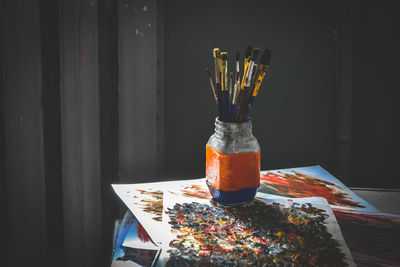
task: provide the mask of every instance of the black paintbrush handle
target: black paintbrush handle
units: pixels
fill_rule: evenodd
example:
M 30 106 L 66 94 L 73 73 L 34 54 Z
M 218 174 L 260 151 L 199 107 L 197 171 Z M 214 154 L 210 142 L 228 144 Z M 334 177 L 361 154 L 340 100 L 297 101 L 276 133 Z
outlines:
M 244 95 L 244 91 L 239 89 L 239 94 L 237 100 L 237 104 L 235 108 L 235 113 L 234 111 L 233 118 L 234 122 L 239 122 L 237 123 L 241 122 L 239 120 L 240 108 L 241 110 Z
M 246 113 L 247 113 L 249 97 L 250 97 L 250 88 L 245 88 L 243 92 L 244 92 L 242 102 L 239 109 L 238 120 L 239 122 L 243 122 L 245 118 Z
M 229 118 L 229 92 L 227 91 L 222 91 L 222 118 L 224 122 L 228 122 L 229 121 L 228 116 Z
M 218 83 L 216 85 L 216 92 L 218 97 L 217 106 L 218 118 L 222 119 L 222 98 L 221 85 L 222 84 Z

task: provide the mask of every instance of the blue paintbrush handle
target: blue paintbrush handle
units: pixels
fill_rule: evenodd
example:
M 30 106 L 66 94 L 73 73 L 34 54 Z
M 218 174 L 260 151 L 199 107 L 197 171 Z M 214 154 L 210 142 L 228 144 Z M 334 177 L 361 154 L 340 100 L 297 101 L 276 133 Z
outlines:
M 246 122 L 249 119 L 251 110 L 253 109 L 253 106 L 255 102 L 255 98 L 254 96 L 250 96 L 249 100 L 248 107 L 245 117 Z
M 229 92 L 227 91 L 222 91 L 222 115 L 223 121 L 227 122 L 228 121 L 229 107 Z

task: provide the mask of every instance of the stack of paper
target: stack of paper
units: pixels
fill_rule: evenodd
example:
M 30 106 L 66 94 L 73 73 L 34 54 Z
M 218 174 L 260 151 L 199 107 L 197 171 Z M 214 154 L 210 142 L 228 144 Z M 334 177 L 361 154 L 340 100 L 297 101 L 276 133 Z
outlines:
M 393 265 L 399 264 L 398 239 L 387 243 L 389 237 L 385 235 L 388 229 L 393 233 L 400 233 L 400 216 L 392 216 L 380 213 L 370 205 L 358 197 L 339 181 L 319 166 L 261 172 L 261 185 L 255 201 L 243 206 L 221 206 L 212 201 L 204 179 L 153 183 L 121 185 L 113 185 L 114 190 L 132 212 L 125 215 L 117 238 L 112 266 L 175 266 L 198 265 L 210 266 L 249 265 L 321 265 L 350 266 L 371 263 Z M 368 230 L 376 232 L 378 241 L 386 249 L 384 253 L 374 252 L 366 238 Z

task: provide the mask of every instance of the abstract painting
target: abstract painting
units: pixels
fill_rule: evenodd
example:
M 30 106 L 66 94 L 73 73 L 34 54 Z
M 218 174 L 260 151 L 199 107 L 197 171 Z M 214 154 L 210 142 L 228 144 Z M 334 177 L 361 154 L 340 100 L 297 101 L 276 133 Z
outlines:
M 211 200 L 178 197 L 167 193 L 164 197 L 164 205 L 163 220 L 166 233 L 161 237 L 163 249 L 160 258 L 160 264 L 168 266 L 237 266 L 290 265 L 333 266 L 350 266 L 354 265 L 353 259 L 340 231 L 339 227 L 328 203 L 321 198 L 287 199 L 258 199 L 244 206 L 221 206 Z
M 261 172 L 259 192 L 286 197 L 293 197 L 297 198 L 314 196 L 318 197 L 322 197 L 328 200 L 329 204 L 334 208 L 357 210 L 362 211 L 376 211 L 376 209 L 366 202 L 357 196 L 348 188 L 336 178 L 319 166 L 313 166 L 309 167 L 295 168 Z
M 160 225 L 162 220 L 163 202 L 163 194 L 166 192 L 170 192 L 178 196 L 183 196 L 202 199 L 210 199 L 211 197 L 205 185 L 205 179 L 192 179 L 194 180 L 173 181 L 153 183 L 127 184 L 117 184 L 111 185 L 116 193 L 136 217 L 142 224 L 144 228 L 151 238 L 155 238 L 160 235 Z

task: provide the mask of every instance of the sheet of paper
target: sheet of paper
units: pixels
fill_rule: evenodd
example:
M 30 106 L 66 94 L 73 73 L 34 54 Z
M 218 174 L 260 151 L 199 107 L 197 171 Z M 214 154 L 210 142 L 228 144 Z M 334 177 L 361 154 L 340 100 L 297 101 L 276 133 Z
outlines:
M 160 249 L 152 243 L 147 233 L 132 213 L 128 210 L 125 214 L 120 227 L 117 238 L 116 245 L 113 252 L 112 261 L 112 267 L 137 266 L 151 266 L 157 259 Z
M 228 265 L 236 263 L 241 264 L 304 264 L 329 265 L 341 263 L 351 266 L 355 265 L 331 208 L 325 199 L 315 197 L 296 199 L 288 199 L 260 198 L 246 206 L 233 207 L 219 206 L 209 200 L 188 198 L 166 193 L 164 199 L 163 223 L 164 235 L 159 237 L 163 248 L 158 265 L 179 264 L 185 265 L 208 264 Z
M 205 183 L 205 179 L 194 179 L 192 180 L 173 181 L 152 183 L 128 184 L 116 184 L 112 185 L 115 192 L 132 212 L 141 223 L 154 242 L 157 242 L 157 237 L 161 235 L 160 224 L 162 219 L 163 201 L 163 194 L 166 192 L 170 192 L 178 196 L 183 196 L 197 198 L 211 198 Z
M 261 185 L 257 196 L 262 198 L 287 199 L 283 196 L 296 197 L 322 196 L 328 199 L 342 227 L 342 232 L 349 246 L 353 252 L 353 256 L 357 263 L 363 264 L 372 263 L 379 265 L 396 266 L 400 265 L 400 221 L 399 216 L 381 213 L 357 196 L 341 182 L 319 166 L 267 171 L 261 173 Z M 204 178 L 203 179 L 124 185 L 113 185 L 116 192 L 133 213 L 142 218 L 144 228 L 149 231 L 149 235 L 155 239 L 163 233 L 159 231 L 161 223 L 164 197 L 166 191 L 178 197 L 185 196 L 194 199 L 211 199 Z M 382 247 L 379 251 L 373 248 L 375 243 Z
M 285 169 L 268 171 L 262 171 L 260 179 L 261 184 L 258 192 L 281 196 L 298 198 L 303 197 L 322 197 L 326 199 L 334 210 L 335 208 L 344 209 L 366 211 L 377 211 L 374 207 L 354 194 L 352 191 L 336 178 L 319 166 L 306 167 Z
M 150 237 L 147 232 L 142 225 L 136 218 L 135 220 L 133 220 L 131 224 L 128 232 L 122 244 L 123 247 L 127 247 L 139 249 L 149 249 L 158 250 L 158 248 L 152 241 Z

